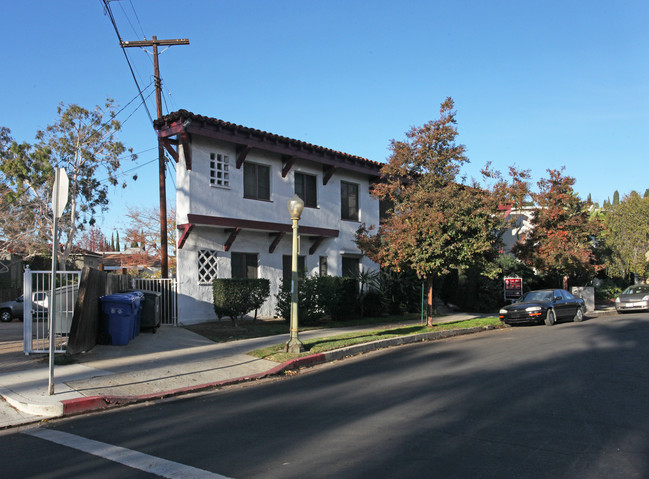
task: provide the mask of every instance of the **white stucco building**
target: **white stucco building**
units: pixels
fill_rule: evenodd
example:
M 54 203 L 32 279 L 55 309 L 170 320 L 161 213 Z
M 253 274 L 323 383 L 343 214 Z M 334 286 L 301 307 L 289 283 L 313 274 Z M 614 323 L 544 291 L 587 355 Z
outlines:
M 379 177 L 380 163 L 296 140 L 180 110 L 154 122 L 164 146 L 176 161 L 176 211 L 179 241 L 177 255 L 178 309 L 179 322 L 188 324 L 216 318 L 212 298 L 212 279 L 217 278 L 246 277 L 268 278 L 271 283 L 271 297 L 258 313 L 266 317 L 275 315 L 275 296 L 284 278 L 290 277 L 291 223 L 287 207 L 288 201 L 296 192 L 306 203 L 299 225 L 300 243 L 299 268 L 310 274 L 344 275 L 352 270 L 378 269 L 378 265 L 363 256 L 352 239 L 360 223 L 379 225 L 379 202 L 369 196 L 370 183 Z
M 513 220 L 512 226 L 504 231 L 502 236 L 503 246 L 503 252 L 510 253 L 514 245 L 525 238 L 526 234 L 533 229 L 532 219 L 537 207 L 528 206 L 512 210 L 505 208 L 506 216 L 506 220 Z

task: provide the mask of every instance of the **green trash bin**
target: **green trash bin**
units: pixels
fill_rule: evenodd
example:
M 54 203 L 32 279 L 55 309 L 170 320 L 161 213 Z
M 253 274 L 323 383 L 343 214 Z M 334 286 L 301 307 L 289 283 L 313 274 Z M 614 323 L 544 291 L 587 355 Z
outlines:
M 162 293 L 148 290 L 140 290 L 144 295 L 144 299 L 141 314 L 140 330 L 150 330 L 154 333 L 161 323 L 161 309 Z

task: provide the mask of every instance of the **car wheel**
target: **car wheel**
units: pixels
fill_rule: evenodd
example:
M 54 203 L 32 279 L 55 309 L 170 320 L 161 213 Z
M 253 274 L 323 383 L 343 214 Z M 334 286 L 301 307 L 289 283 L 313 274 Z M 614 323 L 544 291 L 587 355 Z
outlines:
M 545 320 L 545 325 L 550 326 L 554 325 L 556 321 L 556 317 L 554 311 L 555 310 L 549 309 L 547 312 Z
M 2 310 L 0 313 L 0 321 L 3 322 L 9 322 L 13 320 L 12 315 L 10 310 Z
M 584 317 L 584 312 L 582 308 L 580 307 L 579 307 L 573 319 L 574 322 L 579 322 L 583 321 Z

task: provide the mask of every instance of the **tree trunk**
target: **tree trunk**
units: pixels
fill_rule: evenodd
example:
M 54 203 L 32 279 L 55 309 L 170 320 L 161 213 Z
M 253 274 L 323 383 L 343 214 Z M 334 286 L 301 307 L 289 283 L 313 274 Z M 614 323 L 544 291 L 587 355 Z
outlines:
M 568 275 L 564 275 L 563 277 L 562 288 L 567 291 L 568 289 L 568 281 L 569 277 Z
M 427 326 L 433 326 L 433 316 L 436 312 L 434 300 L 433 283 L 433 275 L 428 275 L 426 279 L 426 285 L 428 293 L 427 296 L 427 306 L 426 310 L 427 322 Z

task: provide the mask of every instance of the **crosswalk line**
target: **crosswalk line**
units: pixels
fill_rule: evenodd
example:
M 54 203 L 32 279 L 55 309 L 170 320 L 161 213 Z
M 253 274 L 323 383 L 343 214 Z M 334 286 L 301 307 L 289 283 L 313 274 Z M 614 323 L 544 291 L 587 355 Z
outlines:
M 225 476 L 160 458 L 128 449 L 97 441 L 64 432 L 48 429 L 40 428 L 22 432 L 25 434 L 78 450 L 90 454 L 136 469 L 170 479 L 232 479 Z

